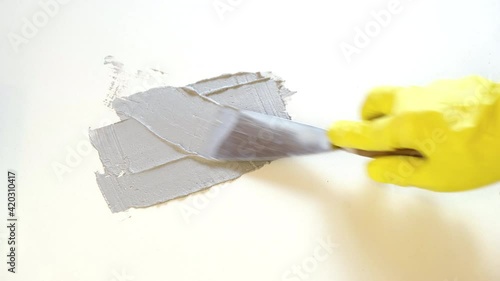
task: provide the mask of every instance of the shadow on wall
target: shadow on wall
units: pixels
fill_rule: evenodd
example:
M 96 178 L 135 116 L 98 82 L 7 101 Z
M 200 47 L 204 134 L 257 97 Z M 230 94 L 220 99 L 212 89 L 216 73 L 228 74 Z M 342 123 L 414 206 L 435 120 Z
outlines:
M 474 239 L 465 225 L 457 221 L 450 221 L 443 217 L 438 206 L 417 195 L 408 205 L 395 204 L 398 194 L 390 194 L 390 189 L 379 186 L 375 183 L 369 182 L 357 193 L 346 194 L 320 179 L 314 172 L 295 161 L 282 161 L 279 166 L 280 172 L 273 171 L 272 165 L 259 174 L 259 179 L 276 182 L 295 192 L 316 198 L 324 208 L 325 222 L 332 237 L 342 237 L 339 248 L 335 250 L 339 258 L 330 259 L 336 261 L 341 260 L 346 263 L 340 267 L 345 268 L 350 280 L 386 281 L 390 280 L 423 281 L 498 280 L 498 276 L 493 277 L 494 273 L 484 263 L 478 254 Z M 339 268 L 338 263 L 333 266 Z

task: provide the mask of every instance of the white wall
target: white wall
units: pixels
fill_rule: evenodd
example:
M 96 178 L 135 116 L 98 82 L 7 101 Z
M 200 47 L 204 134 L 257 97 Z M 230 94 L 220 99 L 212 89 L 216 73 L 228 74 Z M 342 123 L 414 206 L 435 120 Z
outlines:
M 457 78 L 471 74 L 479 74 L 500 81 L 500 4 L 494 0 L 460 1 L 401 0 L 351 1 L 219 0 L 117 1 L 5 1 L 0 1 L 0 152 L 2 173 L 10 168 L 18 171 L 19 229 L 18 274 L 7 273 L 5 262 L 0 263 L 0 279 L 5 280 L 297 280 L 410 280 L 451 281 L 500 279 L 500 186 L 496 185 L 465 193 L 441 194 L 374 183 L 365 176 L 363 158 L 338 152 L 301 158 L 280 160 L 229 184 L 158 206 L 114 215 L 110 213 L 95 183 L 94 171 L 100 168 L 97 152 L 84 150 L 89 144 L 83 131 L 117 119 L 103 104 L 110 79 L 102 60 L 109 54 L 137 69 L 153 67 L 166 71 L 172 85 L 181 85 L 225 73 L 241 71 L 272 71 L 286 80 L 288 88 L 298 91 L 289 104 L 290 113 L 295 120 L 323 127 L 337 119 L 356 118 L 366 90 L 380 84 L 423 84 L 439 78 Z M 391 18 L 356 54 L 346 58 L 341 49 L 341 43 L 355 44 L 356 28 L 365 29 L 381 10 L 388 10 L 390 4 Z M 7 228 L 0 227 L 0 254 L 5 256 Z M 65 164 L 70 170 L 59 178 L 53 170 L 54 163 Z M 1 213 L 5 211 L 6 193 L 0 192 Z M 321 248 L 329 238 L 332 245 Z

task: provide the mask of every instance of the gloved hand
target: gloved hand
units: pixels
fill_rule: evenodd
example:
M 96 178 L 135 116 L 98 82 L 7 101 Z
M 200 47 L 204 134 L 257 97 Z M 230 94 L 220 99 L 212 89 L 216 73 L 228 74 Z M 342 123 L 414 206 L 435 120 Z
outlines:
M 426 87 L 381 87 L 373 89 L 369 94 L 362 108 L 362 121 L 341 121 L 334 124 L 329 131 L 328 135 L 332 143 L 337 146 L 372 151 L 388 151 L 401 148 L 416 149 L 422 154 L 423 158 L 407 156 L 387 156 L 376 158 L 368 163 L 368 175 L 376 181 L 404 186 L 414 186 L 436 191 L 461 191 L 486 185 L 500 180 L 500 85 L 481 77 L 473 76 L 457 80 L 445 80 L 435 82 Z

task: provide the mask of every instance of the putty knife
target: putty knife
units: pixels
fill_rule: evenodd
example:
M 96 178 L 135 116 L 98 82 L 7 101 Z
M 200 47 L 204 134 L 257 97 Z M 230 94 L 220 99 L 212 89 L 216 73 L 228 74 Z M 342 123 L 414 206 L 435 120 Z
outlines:
M 340 148 L 332 145 L 328 139 L 326 130 L 277 117 L 254 112 L 225 107 L 220 111 L 216 121 L 215 129 L 211 132 L 200 155 L 210 159 L 225 161 L 244 161 L 273 160 L 286 157 L 325 152 Z M 345 149 L 350 152 L 369 157 L 376 157 L 394 155 L 402 155 L 423 157 L 418 151 L 410 149 L 396 149 L 392 151 L 369 151 Z

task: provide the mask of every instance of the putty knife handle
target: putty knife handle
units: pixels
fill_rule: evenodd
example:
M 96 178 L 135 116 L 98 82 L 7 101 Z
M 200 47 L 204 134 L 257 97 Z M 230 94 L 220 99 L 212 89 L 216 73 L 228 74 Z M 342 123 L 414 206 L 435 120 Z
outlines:
M 373 158 L 381 157 L 386 156 L 409 156 L 422 158 L 424 157 L 419 151 L 412 149 L 396 149 L 392 151 L 370 151 L 355 149 L 344 149 L 347 151 L 363 156 Z

